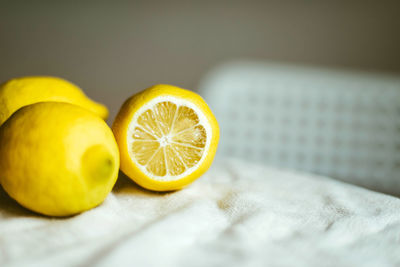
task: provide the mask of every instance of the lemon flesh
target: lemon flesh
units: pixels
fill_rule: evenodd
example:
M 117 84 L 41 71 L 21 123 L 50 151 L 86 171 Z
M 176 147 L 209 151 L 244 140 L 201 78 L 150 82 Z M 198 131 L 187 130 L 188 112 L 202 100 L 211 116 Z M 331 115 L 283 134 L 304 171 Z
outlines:
M 42 102 L 23 107 L 13 114 L 0 128 L 0 182 L 6 192 L 24 207 L 39 213 L 52 216 L 64 216 L 76 214 L 94 207 L 100 204 L 111 190 L 117 179 L 119 166 L 119 157 L 118 148 L 111 130 L 103 120 L 89 111 L 75 105 L 57 102 Z
M 200 162 L 204 154 L 207 141 L 212 134 L 210 130 L 206 130 L 205 126 L 210 129 L 208 122 L 203 119 L 201 123 L 199 117 L 194 109 L 190 107 L 191 103 L 183 101 L 174 97 L 164 97 L 160 96 L 152 101 L 154 104 L 147 104 L 142 113 L 138 112 L 138 116 L 134 118 L 129 130 L 133 128 L 132 139 L 128 138 L 130 148 L 131 156 L 152 179 L 163 181 L 177 180 L 189 174 L 190 170 Z
M 127 100 L 121 109 L 113 125 L 113 130 L 120 148 L 121 154 L 121 168 L 129 177 L 142 186 L 151 190 L 166 191 L 182 188 L 196 179 L 209 168 L 217 148 L 219 133 L 217 121 L 202 98 L 193 92 L 169 85 L 157 85 L 138 94 Z
M 92 100 L 86 96 L 80 88 L 73 84 L 63 79 L 55 77 L 35 76 L 27 76 L 29 77 L 24 77 L 12 79 L 0 85 L 0 125 L 4 123 L 11 115 L 21 107 L 40 102 L 52 101 L 69 103 L 77 105 L 89 110 L 104 119 L 107 119 L 108 115 L 108 111 L 105 106 Z

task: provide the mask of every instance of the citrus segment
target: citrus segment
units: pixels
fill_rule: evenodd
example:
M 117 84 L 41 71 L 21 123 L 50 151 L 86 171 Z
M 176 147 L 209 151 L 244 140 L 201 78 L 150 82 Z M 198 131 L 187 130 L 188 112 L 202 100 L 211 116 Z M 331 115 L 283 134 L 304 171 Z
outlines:
M 168 169 L 171 175 L 178 175 L 181 173 L 183 173 L 186 168 L 185 164 L 184 164 L 179 155 L 172 147 L 173 146 L 166 146 L 165 149 L 167 157 L 166 157 Z
M 195 126 L 181 131 L 174 135 L 171 139 L 174 142 L 181 143 L 189 145 L 192 145 L 199 148 L 203 148 L 205 145 L 206 137 L 206 133 L 205 128 L 201 125 L 197 125 Z
M 163 132 L 164 135 L 170 133 L 172 125 L 174 121 L 176 112 L 176 108 L 177 108 L 175 104 L 167 101 L 159 103 L 154 107 L 154 113 L 155 111 L 157 121 L 159 124 L 159 126 Z
M 153 156 L 149 161 L 147 165 L 147 171 L 155 175 L 160 176 L 165 176 L 167 173 L 165 159 L 165 152 L 163 147 L 160 147 L 154 152 Z
M 155 137 L 147 132 L 142 128 L 136 127 L 134 133 L 133 132 L 133 137 L 135 140 L 148 141 L 155 141 L 156 139 Z
M 135 156 L 135 157 L 139 164 L 144 165 L 148 163 L 160 146 L 158 142 L 156 141 L 136 141 L 138 142 L 133 142 L 132 147 L 132 152 Z

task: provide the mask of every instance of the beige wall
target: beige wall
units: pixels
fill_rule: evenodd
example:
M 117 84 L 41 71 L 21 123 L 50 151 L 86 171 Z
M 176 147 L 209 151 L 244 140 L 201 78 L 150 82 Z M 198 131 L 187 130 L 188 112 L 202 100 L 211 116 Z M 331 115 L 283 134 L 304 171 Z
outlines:
M 121 103 L 127 96 L 154 83 L 171 83 L 195 90 L 199 80 L 208 69 L 223 61 L 239 58 L 283 61 L 400 73 L 400 1 L 311 1 L 128 1 L 124 2 L 116 1 L 103 2 L 95 1 L 30 1 L 24 4 L 13 2 L 0 2 L 0 81 L 23 75 L 55 75 L 67 78 L 84 88 L 88 95 L 107 104 L 113 117 Z

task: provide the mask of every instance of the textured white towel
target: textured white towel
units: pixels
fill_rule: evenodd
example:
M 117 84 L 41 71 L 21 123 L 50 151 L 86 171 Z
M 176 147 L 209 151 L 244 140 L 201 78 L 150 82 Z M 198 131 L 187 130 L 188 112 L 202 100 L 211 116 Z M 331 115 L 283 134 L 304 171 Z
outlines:
M 152 193 L 141 189 L 125 177 L 121 176 L 113 192 L 101 206 L 77 216 L 64 219 L 51 219 L 31 213 L 20 207 L 5 195 L 4 191 L 0 191 L 0 266 L 152 266 L 174 267 L 183 266 L 379 266 L 400 266 L 400 199 L 370 191 L 323 177 L 278 170 L 231 160 L 226 160 L 215 163 L 206 175 L 186 189 L 177 192 L 165 194 Z

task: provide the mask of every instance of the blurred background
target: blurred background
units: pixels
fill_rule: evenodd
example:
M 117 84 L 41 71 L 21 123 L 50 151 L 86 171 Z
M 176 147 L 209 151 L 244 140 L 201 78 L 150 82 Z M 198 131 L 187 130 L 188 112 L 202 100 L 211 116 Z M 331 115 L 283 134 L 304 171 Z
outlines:
M 111 110 L 110 123 L 113 119 L 121 104 L 128 96 L 155 83 L 170 83 L 196 91 L 200 80 L 209 69 L 223 62 L 236 59 L 275 61 L 400 74 L 400 1 L 193 1 L 159 1 L 0 1 L 0 82 L 16 76 L 32 75 L 53 75 L 63 77 L 81 86 L 89 96 L 107 105 Z

